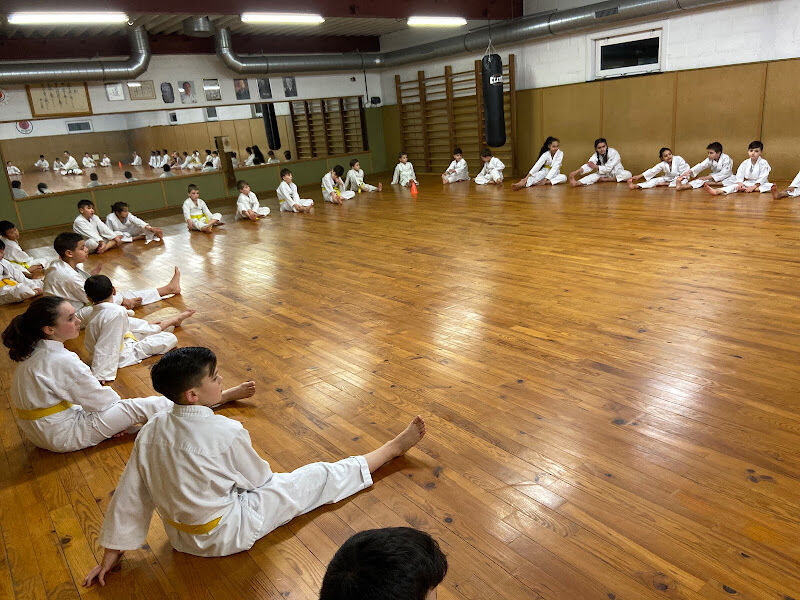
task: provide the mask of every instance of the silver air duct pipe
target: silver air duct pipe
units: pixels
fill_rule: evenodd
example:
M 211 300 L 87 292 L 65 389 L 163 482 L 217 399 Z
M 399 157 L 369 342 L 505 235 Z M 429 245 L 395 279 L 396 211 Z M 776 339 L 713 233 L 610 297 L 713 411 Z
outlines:
M 445 57 L 461 53 L 483 51 L 488 46 L 490 38 L 495 45 L 503 45 L 639 18 L 666 14 L 713 4 L 728 2 L 732 0 L 611 0 L 573 9 L 546 14 L 519 18 L 497 26 L 481 28 L 465 34 L 395 51 L 379 53 L 365 53 L 256 56 L 240 56 L 233 52 L 230 33 L 226 28 L 218 30 L 215 40 L 217 54 L 229 69 L 242 74 L 277 75 L 284 74 L 289 75 L 302 72 L 339 71 L 388 68 Z
M 72 61 L 49 63 L 16 63 L 8 64 L 0 63 L 0 83 L 20 83 L 79 81 L 116 81 L 133 79 L 147 70 L 151 55 L 147 33 L 143 27 L 136 27 L 129 31 L 130 53 L 129 59 L 112 61 L 94 60 Z

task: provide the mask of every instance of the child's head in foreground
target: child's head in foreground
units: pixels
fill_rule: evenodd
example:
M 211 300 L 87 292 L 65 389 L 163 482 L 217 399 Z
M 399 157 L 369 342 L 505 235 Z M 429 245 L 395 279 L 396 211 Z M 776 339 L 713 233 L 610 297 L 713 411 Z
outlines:
M 84 283 L 84 289 L 86 294 L 90 301 L 94 304 L 100 303 L 109 299 L 114 295 L 114 288 L 112 282 L 106 275 L 91 275 Z
M 321 587 L 319 600 L 436 600 L 436 587 L 443 581 L 447 571 L 447 560 L 436 541 L 426 533 L 405 526 L 362 531 L 349 538 L 337 551 L 328 566 Z
M 221 403 L 222 385 L 222 378 L 217 371 L 217 358 L 213 351 L 204 347 L 181 347 L 168 352 L 151 368 L 151 380 L 154 389 L 177 404 L 211 406 Z
M 287 168 L 283 168 L 280 172 L 280 178 L 288 183 L 292 183 L 292 174 L 291 170 Z
M 199 195 L 200 195 L 198 186 L 194 184 L 189 184 L 187 187 L 187 192 L 190 199 L 195 200 L 199 199 Z

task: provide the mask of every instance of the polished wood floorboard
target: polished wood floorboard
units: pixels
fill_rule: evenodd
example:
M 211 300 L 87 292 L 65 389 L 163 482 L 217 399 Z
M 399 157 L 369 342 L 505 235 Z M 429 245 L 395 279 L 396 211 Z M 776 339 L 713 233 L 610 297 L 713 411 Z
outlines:
M 715 200 L 701 191 L 629 191 L 624 185 L 544 188 L 522 191 L 458 183 L 445 193 L 435 177 L 427 177 L 416 197 L 390 186 L 381 194 L 361 195 L 341 208 L 319 202 L 313 215 L 274 214 L 258 224 L 235 222 L 225 206 L 226 227 L 213 235 L 189 234 L 177 214 L 152 219 L 167 230 L 166 244 L 145 246 L 140 241 L 97 258 L 119 289 L 165 282 L 174 264 L 182 268 L 184 295 L 136 311 L 153 317 L 189 306 L 199 311 L 177 334 L 182 345 L 207 345 L 217 352 L 226 383 L 255 378 L 258 396 L 220 412 L 243 422 L 258 449 L 276 471 L 368 451 L 403 427 L 418 412 L 427 420 L 429 433 L 417 449 L 378 473 L 373 487 L 339 504 L 314 511 L 273 532 L 245 554 L 206 560 L 172 552 L 159 519 L 153 519 L 146 546 L 129 554 L 106 588 L 81 589 L 78 583 L 99 555 L 98 528 L 134 440 L 125 437 L 76 454 L 58 455 L 36 449 L 21 438 L 6 393 L 0 409 L 0 598 L 315 599 L 328 559 L 352 533 L 369 527 L 407 525 L 424 529 L 439 539 L 451 565 L 439 598 L 519 600 L 800 599 L 800 202 L 744 193 Z M 148 395 L 150 361 L 121 370 L 114 388 L 124 395 Z M 6 391 L 13 367 L 4 354 L 0 382 Z M 1 326 L 25 307 L 0 309 Z M 47 242 L 40 232 L 27 245 Z

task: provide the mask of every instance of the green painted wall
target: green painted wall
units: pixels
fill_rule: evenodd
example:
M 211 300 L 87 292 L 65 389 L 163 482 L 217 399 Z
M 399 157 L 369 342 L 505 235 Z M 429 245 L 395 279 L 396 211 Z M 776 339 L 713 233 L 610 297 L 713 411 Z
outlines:
M 14 202 L 6 170 L 2 164 L 0 179 L 0 220 L 8 220 L 16 223 L 18 219 L 14 207 Z
M 384 108 L 378 107 L 365 109 L 365 118 L 370 151 L 372 156 L 372 168 L 368 170 L 364 164 L 361 168 L 368 172 L 376 172 L 385 171 L 392 167 L 393 163 L 387 165 L 387 160 L 386 147 L 384 141 L 384 125 L 383 114 Z

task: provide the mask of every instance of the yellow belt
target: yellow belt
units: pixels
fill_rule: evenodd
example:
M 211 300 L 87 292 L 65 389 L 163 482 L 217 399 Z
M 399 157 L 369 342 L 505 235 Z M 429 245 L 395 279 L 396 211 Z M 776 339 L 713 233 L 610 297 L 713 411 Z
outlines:
M 221 516 L 207 523 L 196 525 L 189 525 L 177 522 L 167 519 L 164 520 L 173 527 L 185 533 L 193 535 L 200 535 L 209 533 L 218 525 L 222 517 Z
M 207 218 L 205 214 L 201 214 L 199 215 L 190 215 L 190 218 L 200 220 L 207 220 Z
M 61 412 L 70 408 L 74 405 L 70 402 L 65 400 L 55 405 L 46 408 L 34 409 L 17 409 L 18 418 L 25 420 L 37 420 Z
M 18 285 L 16 281 L 12 279 L 8 278 L 3 278 L 1 279 L 0 280 L 0 287 L 10 286 L 14 286 Z
M 30 265 L 28 263 L 10 260 L 9 262 L 19 265 L 29 270 L 30 269 Z
M 122 343 L 121 344 L 120 350 L 121 352 L 124 348 L 124 340 L 127 339 L 131 339 L 135 342 L 139 341 L 138 340 L 131 332 L 128 332 L 124 334 Z

